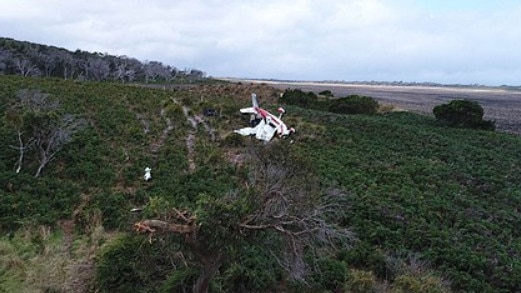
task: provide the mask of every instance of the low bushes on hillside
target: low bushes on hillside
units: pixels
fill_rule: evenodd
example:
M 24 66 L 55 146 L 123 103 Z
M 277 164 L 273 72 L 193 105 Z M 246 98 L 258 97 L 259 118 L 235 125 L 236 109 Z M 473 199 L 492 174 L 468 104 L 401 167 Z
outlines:
M 325 112 L 334 99 L 306 94 L 308 107 L 288 106 L 290 115 L 284 120 L 302 131 L 291 141 L 274 139 L 268 146 L 254 139 L 234 135 L 232 130 L 245 121 L 238 110 L 245 105 L 250 92 L 256 92 L 268 108 L 275 103 L 274 97 L 254 86 L 193 87 L 174 91 L 141 88 L 115 84 L 0 76 L 0 118 L 16 100 L 18 89 L 38 89 L 55 97 L 66 113 L 82 113 L 91 123 L 65 148 L 40 177 L 32 177 L 37 166 L 28 164 L 16 174 L 19 152 L 17 134 L 5 119 L 0 119 L 0 142 L 4 147 L 0 153 L 0 227 L 6 236 L 0 244 L 0 292 L 22 292 L 34 270 L 45 284 L 32 290 L 70 292 L 64 285 L 80 280 L 91 280 L 90 291 L 109 292 L 189 292 L 205 268 L 196 254 L 199 248 L 225 254 L 208 287 L 212 292 L 445 292 L 521 292 L 521 215 L 518 210 L 521 205 L 521 142 L 518 136 L 441 127 L 433 117 L 404 112 L 394 112 L 383 115 L 342 115 Z M 329 223 L 356 233 L 358 240 L 346 245 L 312 249 L 310 240 L 298 245 L 284 245 L 291 234 L 277 234 L 284 228 L 296 235 L 299 223 L 305 224 L 314 236 L 327 240 L 334 234 L 318 232 L 309 225 Z M 179 234 L 134 235 L 132 223 L 142 220 L 168 220 L 190 229 L 200 229 L 195 238 Z M 199 123 L 196 130 L 184 114 L 183 100 L 190 100 L 190 113 L 201 116 L 217 133 L 215 142 Z M 18 230 L 46 226 L 56 237 L 21 237 Z M 201 114 L 205 108 L 219 109 L 220 117 L 206 117 Z M 148 166 L 152 167 L 153 181 L 143 181 L 143 169 Z M 321 204 L 328 215 L 311 222 Z M 297 207 L 302 207 L 301 221 L 293 217 Z M 200 241 L 191 251 L 186 239 Z M 187 143 L 188 135 L 195 136 L 192 149 Z M 344 191 L 340 194 L 326 193 L 332 189 Z M 131 212 L 134 207 L 142 207 L 141 212 Z M 328 199 L 343 199 L 340 204 Z M 314 196 L 305 202 L 305 194 Z M 306 283 L 297 281 L 306 276 Z

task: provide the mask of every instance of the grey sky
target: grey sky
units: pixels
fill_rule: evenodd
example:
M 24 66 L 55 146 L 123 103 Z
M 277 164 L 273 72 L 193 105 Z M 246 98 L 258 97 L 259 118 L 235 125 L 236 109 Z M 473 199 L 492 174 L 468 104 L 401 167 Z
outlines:
M 1 36 L 74 50 L 78 49 L 134 57 L 140 60 L 154 60 L 180 68 L 197 68 L 214 77 L 236 77 L 302 80 L 389 81 L 406 81 L 498 85 L 521 85 L 521 1 L 513 0 L 311 0 L 267 0 L 263 1 L 217 0 L 149 0 L 145 1 L 129 0 L 81 0 L 0 0 L 0 22 Z

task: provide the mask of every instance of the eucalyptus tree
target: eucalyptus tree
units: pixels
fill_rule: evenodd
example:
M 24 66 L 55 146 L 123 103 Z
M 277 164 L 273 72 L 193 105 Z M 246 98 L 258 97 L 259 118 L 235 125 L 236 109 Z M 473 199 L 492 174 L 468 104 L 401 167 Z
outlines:
M 33 63 L 30 59 L 24 56 L 20 56 L 12 59 L 16 72 L 20 75 L 24 77 L 33 76 L 37 76 L 40 74 L 40 70 L 38 69 L 37 65 Z
M 110 73 L 110 67 L 109 62 L 108 62 L 100 57 L 89 57 L 87 61 L 84 65 L 87 79 L 99 81 L 105 80 L 109 77 Z
M 128 81 L 129 82 L 133 82 L 136 78 L 136 74 L 141 70 L 142 64 L 137 60 L 123 55 L 116 58 L 112 58 L 112 72 L 111 74 L 114 80 L 124 82 Z
M 59 55 L 54 51 L 56 50 L 49 50 L 45 53 L 38 53 L 38 58 L 37 58 L 39 65 L 39 69 L 40 67 L 43 72 L 43 74 L 47 77 L 48 77 L 52 76 L 53 70 L 57 67 Z
M 170 81 L 172 74 L 169 67 L 165 66 L 160 62 L 155 61 L 145 62 L 144 66 L 145 82 L 147 83 L 155 81 L 157 81 L 158 78 L 166 81 Z
M 0 73 L 7 73 L 8 66 L 8 62 L 10 58 L 11 54 L 10 52 L 4 49 L 0 48 Z

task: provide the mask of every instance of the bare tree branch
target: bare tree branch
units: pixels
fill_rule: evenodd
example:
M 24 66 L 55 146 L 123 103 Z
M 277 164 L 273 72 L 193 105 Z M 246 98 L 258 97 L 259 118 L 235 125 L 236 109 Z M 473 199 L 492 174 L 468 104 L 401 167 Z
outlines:
M 349 247 L 356 237 L 349 229 L 341 227 L 336 223 L 341 209 L 347 207 L 347 196 L 342 190 L 334 189 L 325 192 L 320 190 L 313 176 L 293 158 L 281 158 L 273 157 L 277 150 L 267 149 L 251 154 L 250 171 L 244 192 L 233 191 L 221 197 L 204 198 L 204 210 L 202 219 L 192 216 L 196 211 L 183 211 L 173 208 L 166 220 L 145 220 L 135 224 L 136 231 L 154 234 L 158 230 L 185 236 L 184 243 L 196 258 L 203 271 L 196 283 L 200 285 L 195 292 L 207 292 L 209 279 L 213 276 L 229 250 L 234 251 L 233 245 L 244 245 L 244 241 L 250 241 L 258 245 L 259 237 L 276 237 L 281 245 L 266 244 L 266 249 L 287 272 L 290 279 L 303 281 L 309 269 L 304 260 L 304 252 L 310 250 L 318 253 L 335 250 L 341 247 Z M 240 206 L 246 202 L 248 207 L 235 209 L 234 206 Z
M 153 232 L 157 231 L 154 229 L 160 229 L 167 232 L 171 232 L 181 234 L 193 233 L 197 231 L 197 227 L 194 225 L 183 224 L 169 223 L 165 221 L 150 219 L 152 220 L 146 220 L 133 224 L 137 232 Z
M 38 156 L 39 165 L 35 174 L 35 178 L 39 176 L 42 170 L 49 162 L 53 160 L 58 152 L 68 143 L 72 141 L 74 134 L 84 129 L 87 125 L 87 121 L 72 114 L 64 114 L 60 113 L 60 106 L 58 102 L 50 99 L 48 94 L 44 94 L 37 90 L 30 90 L 22 89 L 17 94 L 18 102 L 12 105 L 5 115 L 6 120 L 14 129 L 18 137 L 18 146 L 14 147 L 19 150 L 19 156 L 16 169 L 17 174 L 22 170 L 25 153 L 35 145 Z
M 64 146 L 66 144 L 72 141 L 72 136 L 79 131 L 83 130 L 87 126 L 87 121 L 81 118 L 77 118 L 71 114 L 65 114 L 60 119 L 49 125 L 49 128 L 35 128 L 34 133 L 37 147 L 39 151 L 39 166 L 35 175 L 35 178 L 39 176 L 42 170 L 49 162 L 53 160 L 55 156 Z
M 22 136 L 23 133 L 19 128 L 17 132 L 18 136 L 18 146 L 16 147 L 10 146 L 19 150 L 19 157 L 17 163 L 16 173 L 18 173 L 21 171 L 23 164 L 24 156 L 26 152 L 35 142 L 34 138 L 29 138 L 27 143 L 24 143 Z

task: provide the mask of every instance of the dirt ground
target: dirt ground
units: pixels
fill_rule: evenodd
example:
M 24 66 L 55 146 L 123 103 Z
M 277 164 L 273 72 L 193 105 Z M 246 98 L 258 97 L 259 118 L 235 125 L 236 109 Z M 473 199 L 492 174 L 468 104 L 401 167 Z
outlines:
M 467 88 L 445 87 L 410 86 L 392 86 L 325 83 L 297 82 L 259 81 L 243 80 L 242 82 L 264 83 L 281 90 L 288 89 L 300 89 L 304 91 L 312 91 L 316 93 L 326 90 L 330 90 L 336 97 L 344 97 L 348 95 L 363 95 L 373 97 L 382 104 L 390 104 L 408 111 L 431 115 L 434 106 L 446 103 L 455 99 L 467 99 L 477 101 L 484 109 L 485 114 L 483 119 L 496 121 L 496 130 L 521 135 L 521 91 L 491 88 Z

